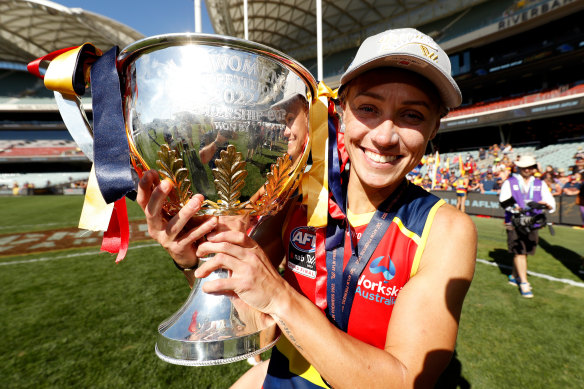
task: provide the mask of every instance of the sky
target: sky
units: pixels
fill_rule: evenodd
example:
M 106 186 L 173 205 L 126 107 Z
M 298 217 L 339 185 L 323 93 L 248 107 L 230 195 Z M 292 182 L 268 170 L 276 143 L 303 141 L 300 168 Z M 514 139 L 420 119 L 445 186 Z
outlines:
M 150 36 L 169 33 L 194 32 L 194 0 L 51 0 L 54 2 L 70 8 L 81 8 L 110 18 L 129 26 L 146 36 Z M 205 6 L 205 1 L 201 1 L 202 5 L 202 33 L 214 33 Z

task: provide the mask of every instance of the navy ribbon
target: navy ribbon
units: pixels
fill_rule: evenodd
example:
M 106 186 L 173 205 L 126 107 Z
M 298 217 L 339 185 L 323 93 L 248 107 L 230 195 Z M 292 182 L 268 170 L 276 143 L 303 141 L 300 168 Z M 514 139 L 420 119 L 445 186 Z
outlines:
M 329 114 L 328 123 L 328 137 L 329 141 L 328 156 L 328 180 L 329 188 L 337 205 L 338 205 L 343 214 L 346 214 L 345 205 L 346 207 L 346 190 L 343 190 L 342 183 L 340 161 L 337 143 L 338 119 Z M 343 242 L 344 236 L 344 230 L 343 225 L 345 221 L 332 218 L 329 213 L 327 224 L 327 229 L 325 247 L 328 250 L 339 246 Z
M 339 329 L 347 332 L 350 314 L 358 280 L 360 276 L 390 225 L 395 215 L 394 206 L 399 200 L 407 185 L 405 180 L 378 208 L 358 243 L 354 245 L 351 227 L 347 221 L 343 224 L 349 229 L 351 246 L 351 257 L 344 269 L 344 244 L 334 249 L 327 249 L 326 254 L 327 276 L 327 315 Z
M 117 201 L 125 195 L 135 200 L 135 187 L 132 177 L 129 153 L 129 147 L 125 129 L 125 124 L 123 116 L 119 77 L 116 65 L 119 47 L 114 46 L 94 63 L 91 69 L 91 85 L 93 110 L 94 150 L 94 162 L 97 181 L 103 197 L 108 204 Z

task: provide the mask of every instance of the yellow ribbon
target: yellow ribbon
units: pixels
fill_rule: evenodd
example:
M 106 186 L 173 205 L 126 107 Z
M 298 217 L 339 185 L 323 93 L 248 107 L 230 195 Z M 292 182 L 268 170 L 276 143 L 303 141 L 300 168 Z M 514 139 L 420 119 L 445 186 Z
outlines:
M 104 199 L 99 188 L 93 164 L 92 166 L 87 187 L 83 206 L 79 223 L 78 228 L 93 231 L 106 231 L 108 228 L 114 206 L 114 203 L 107 204 Z
M 89 72 L 90 66 L 102 52 L 90 43 L 86 43 L 76 48 L 67 51 L 53 59 L 50 63 L 45 74 L 44 82 L 47 89 L 59 92 L 65 95 L 83 95 L 85 91 L 85 86 L 89 80 Z
M 54 58 L 50 63 L 45 74 L 44 81 L 46 88 L 69 96 L 82 95 L 89 80 L 89 73 L 92 63 L 103 53 L 89 42 L 65 52 Z M 107 231 L 112 214 L 114 203 L 107 204 L 102 195 L 97 182 L 93 165 L 92 165 L 78 228 L 93 231 Z
M 303 198 L 303 202 L 307 207 L 307 212 L 308 226 L 317 227 L 326 227 L 328 211 L 328 110 L 328 98 L 336 98 L 336 91 L 333 91 L 321 81 L 318 86 L 318 97 L 311 106 L 309 115 L 310 119 L 310 148 L 312 155 L 312 166 L 309 172 L 303 176 L 301 184 Z

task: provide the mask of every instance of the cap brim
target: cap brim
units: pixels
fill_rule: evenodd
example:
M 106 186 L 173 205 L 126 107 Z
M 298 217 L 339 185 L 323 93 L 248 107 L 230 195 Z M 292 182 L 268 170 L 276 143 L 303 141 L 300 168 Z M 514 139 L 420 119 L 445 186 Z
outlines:
M 454 108 L 460 105 L 462 101 L 462 96 L 460 90 L 450 75 L 446 75 L 436 66 L 425 58 L 408 53 L 396 53 L 389 56 L 382 56 L 376 57 L 362 64 L 354 69 L 349 69 L 341 78 L 341 89 L 349 82 L 358 76 L 372 69 L 384 67 L 389 67 L 405 69 L 417 73 L 426 78 L 434 84 L 444 104 L 448 108 Z

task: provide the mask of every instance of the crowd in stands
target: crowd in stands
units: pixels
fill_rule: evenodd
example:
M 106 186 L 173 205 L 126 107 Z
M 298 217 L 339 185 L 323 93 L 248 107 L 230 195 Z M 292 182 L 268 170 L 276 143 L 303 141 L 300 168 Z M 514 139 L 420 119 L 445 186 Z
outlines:
M 74 189 L 82 191 L 84 193 L 87 186 L 87 179 L 74 179 L 73 177 L 69 177 L 69 182 L 65 183 L 53 183 L 49 180 L 44 184 L 36 184 L 32 182 L 25 182 L 21 184 L 15 181 L 12 185 L 9 185 L 4 183 L 0 183 L 0 192 L 6 193 L 9 192 L 15 196 L 42 194 L 63 194 L 66 189 Z
M 476 159 L 469 153 L 463 157 L 463 153 L 445 159 L 438 153 L 426 155 L 421 162 L 408 176 L 409 180 L 427 190 L 445 190 L 449 191 L 462 190 L 487 194 L 498 194 L 503 183 L 516 169 L 514 162 L 522 156 L 515 151 L 511 144 L 494 144 L 487 148 L 480 148 Z M 584 149 L 579 145 L 573 157 L 573 164 L 567 169 L 550 165 L 542 166 L 538 165 L 538 172 L 534 175 L 545 181 L 554 196 L 567 195 L 577 195 L 584 170 Z

